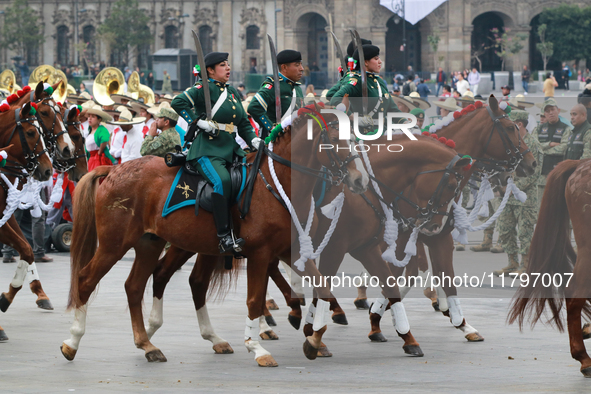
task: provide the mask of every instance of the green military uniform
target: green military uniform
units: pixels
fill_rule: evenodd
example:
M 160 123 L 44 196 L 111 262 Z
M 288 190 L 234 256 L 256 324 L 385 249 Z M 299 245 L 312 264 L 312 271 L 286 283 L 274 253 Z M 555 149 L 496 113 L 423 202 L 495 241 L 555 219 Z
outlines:
M 209 78 L 209 88 L 213 108 L 220 97 L 226 90 L 227 96 L 218 111 L 212 115 L 212 120 L 220 125 L 219 135 L 214 137 L 203 131 L 197 134 L 187 154 L 187 160 L 202 176 L 210 181 L 214 187 L 214 192 L 229 197 L 231 189 L 231 180 L 226 165 L 232 162 L 234 155 L 244 157 L 245 153 L 235 140 L 236 131 L 250 146 L 252 141 L 256 136 L 240 101 L 240 95 L 236 89 L 229 85 Z M 205 110 L 203 87 L 201 83 L 197 84 L 174 98 L 171 104 L 172 108 L 190 124 L 202 114 Z
M 266 130 L 267 136 L 275 125 L 281 121 L 276 119 L 275 108 L 275 96 L 274 81 L 272 77 L 267 77 L 264 81 L 259 90 L 251 101 L 248 107 L 248 112 L 252 118 Z M 289 110 L 295 92 L 296 101 L 293 110 L 302 107 L 303 95 L 299 82 L 292 81 L 279 73 L 281 106 L 281 112 L 282 116 Z
M 339 91 L 343 84 L 348 78 L 354 74 L 354 72 L 352 71 L 348 71 L 348 72 L 344 74 L 334 86 L 329 89 L 326 95 L 327 100 L 331 100 L 334 95 Z
M 173 127 L 168 129 L 164 130 L 157 136 L 146 135 L 142 144 L 140 151 L 141 156 L 152 155 L 162 157 L 167 153 L 174 152 L 177 145 L 181 145 L 180 137 L 177 131 Z
M 591 131 L 591 124 L 586 120 L 584 123 L 573 128 L 572 133 L 569 138 L 564 156 L 564 160 L 579 160 L 586 159 L 591 157 Z

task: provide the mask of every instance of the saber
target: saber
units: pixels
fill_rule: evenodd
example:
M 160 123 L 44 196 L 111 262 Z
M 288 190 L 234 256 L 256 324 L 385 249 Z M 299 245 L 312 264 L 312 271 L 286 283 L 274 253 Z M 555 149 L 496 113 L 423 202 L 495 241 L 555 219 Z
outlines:
M 194 38 L 198 61 L 200 68 L 200 72 L 203 89 L 204 97 L 206 112 L 206 120 L 212 120 L 212 110 L 210 94 L 208 77 L 201 43 L 198 36 L 194 30 L 192 30 L 193 38 Z
M 342 47 L 341 49 L 340 43 L 338 39 L 333 31 L 331 31 L 331 33 L 336 49 L 337 56 L 340 60 L 342 71 L 341 77 L 344 76 L 347 71 L 347 64 L 343 56 Z
M 355 30 L 350 30 L 352 36 L 356 44 L 359 56 L 359 63 L 361 75 L 362 87 L 362 109 L 364 117 L 368 112 L 368 101 L 367 78 L 365 64 L 365 59 L 363 50 L 362 43 L 359 33 Z
M 281 123 L 282 113 L 281 103 L 280 88 L 279 74 L 277 60 L 277 54 L 275 46 L 271 36 L 267 33 L 271 55 L 272 66 L 273 70 L 274 87 L 275 95 L 275 106 L 276 124 Z

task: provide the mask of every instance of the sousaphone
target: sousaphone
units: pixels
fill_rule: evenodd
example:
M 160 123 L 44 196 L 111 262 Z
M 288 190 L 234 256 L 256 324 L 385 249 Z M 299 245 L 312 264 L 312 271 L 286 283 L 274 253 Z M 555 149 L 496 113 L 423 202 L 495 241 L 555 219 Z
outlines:
M 34 69 L 29 78 L 28 85 L 34 90 L 39 82 L 50 83 L 48 84 L 53 84 L 55 79 L 54 76 L 56 73 L 56 69 L 49 65 L 41 65 Z
M 60 70 L 56 69 L 53 75 L 49 82 L 52 86 L 56 81 L 61 81 L 60 83 L 52 95 L 53 98 L 59 102 L 64 103 L 68 94 L 68 87 L 67 78 L 64 72 Z
M 16 79 L 15 75 L 13 71 L 8 69 L 0 73 L 0 89 L 6 91 L 10 94 L 14 94 L 16 92 L 22 88 L 15 83 Z
M 104 106 L 108 106 L 116 103 L 109 97 L 113 94 L 124 94 L 124 89 L 125 79 L 123 74 L 119 69 L 112 67 L 107 67 L 100 72 L 94 80 L 93 89 L 93 95 L 95 100 L 100 104 Z
M 137 98 L 142 98 L 145 104 L 155 104 L 155 98 L 154 93 L 151 88 L 147 86 L 140 83 L 140 77 L 136 70 L 129 76 L 128 83 L 127 92 L 131 94 L 135 97 L 137 93 Z

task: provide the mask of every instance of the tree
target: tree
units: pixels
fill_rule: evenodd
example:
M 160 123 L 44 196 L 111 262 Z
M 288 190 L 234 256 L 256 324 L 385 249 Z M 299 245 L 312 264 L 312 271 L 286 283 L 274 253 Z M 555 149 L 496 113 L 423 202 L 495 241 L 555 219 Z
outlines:
M 438 65 L 437 58 L 438 60 L 437 54 L 438 48 L 441 38 L 438 31 L 434 30 L 432 34 L 427 37 L 429 43 L 433 52 L 434 68 L 435 69 L 437 69 Z
M 133 52 L 137 53 L 139 45 L 150 43 L 154 40 L 149 29 L 145 29 L 151 19 L 139 8 L 137 0 L 118 0 L 113 5 L 109 16 L 98 29 L 99 37 L 106 42 L 111 50 L 117 51 L 122 54 L 126 62 L 129 63 L 130 56 Z
M 12 4 L 4 10 L 4 25 L 2 31 L 2 38 L 0 45 L 4 48 L 14 51 L 20 56 L 26 59 L 29 52 L 37 48 L 44 43 L 45 39 L 39 28 L 38 20 L 33 9 L 29 7 L 28 0 L 14 0 Z
M 523 33 L 519 33 L 512 37 L 508 36 L 509 29 L 505 29 L 502 34 L 498 28 L 490 29 L 493 34 L 493 46 L 495 48 L 495 54 L 501 58 L 502 64 L 502 71 L 504 71 L 505 62 L 507 58 L 513 57 L 515 54 L 519 53 L 524 46 L 522 42 L 528 38 L 527 34 Z
M 549 60 L 549 58 L 553 55 L 554 51 L 553 47 L 553 43 L 546 40 L 545 34 L 547 29 L 547 24 L 541 24 L 538 28 L 537 33 L 540 39 L 540 43 L 537 43 L 536 46 L 537 49 L 541 54 L 543 62 L 543 70 L 546 71 L 547 64 Z
M 475 59 L 478 63 L 479 65 L 479 72 L 482 72 L 482 61 L 480 58 L 486 51 L 488 49 L 483 43 L 480 48 L 478 48 L 472 47 L 471 56 L 471 58 Z
M 591 7 L 581 8 L 576 5 L 562 5 L 559 7 L 550 9 L 543 11 L 540 15 L 540 23 L 547 25 L 545 37 L 549 42 L 560 43 L 553 48 L 553 57 L 562 60 L 577 60 L 591 58 L 591 49 L 588 43 L 588 38 L 591 14 Z

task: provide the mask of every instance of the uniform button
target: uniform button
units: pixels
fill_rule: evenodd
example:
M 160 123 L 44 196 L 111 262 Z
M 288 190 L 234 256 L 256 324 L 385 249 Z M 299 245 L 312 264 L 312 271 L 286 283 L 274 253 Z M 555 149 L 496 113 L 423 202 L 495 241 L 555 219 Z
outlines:
M 220 91 L 223 91 L 225 89 L 221 88 L 220 87 Z
M 234 106 L 232 106 L 232 109 L 235 110 L 237 108 Z
M 237 116 L 234 114 L 233 117 L 234 118 Z

